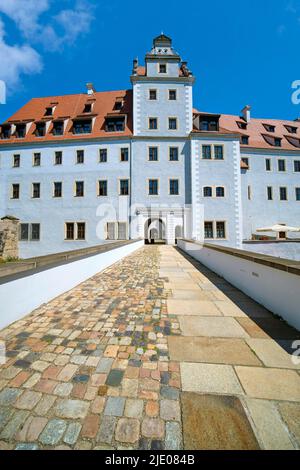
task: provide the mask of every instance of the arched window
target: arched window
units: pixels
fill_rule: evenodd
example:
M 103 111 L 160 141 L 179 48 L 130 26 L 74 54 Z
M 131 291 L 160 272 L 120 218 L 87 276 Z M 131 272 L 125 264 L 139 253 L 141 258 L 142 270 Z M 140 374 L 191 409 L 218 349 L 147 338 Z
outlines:
M 212 187 L 204 187 L 203 190 L 203 196 L 206 197 L 212 197 Z
M 225 194 L 224 187 L 216 187 L 216 197 L 224 197 Z

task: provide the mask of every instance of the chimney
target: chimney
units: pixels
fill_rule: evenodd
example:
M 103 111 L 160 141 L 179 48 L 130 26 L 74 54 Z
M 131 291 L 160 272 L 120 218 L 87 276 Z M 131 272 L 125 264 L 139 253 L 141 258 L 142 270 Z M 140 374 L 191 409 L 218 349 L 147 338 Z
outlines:
M 247 105 L 242 109 L 241 114 L 242 112 L 242 116 L 247 123 L 251 121 L 251 106 Z
M 133 60 L 133 67 L 132 74 L 135 75 L 137 74 L 138 62 L 138 58 L 137 58 Z
M 96 91 L 94 87 L 93 83 L 88 83 L 86 84 L 87 90 L 87 94 L 89 95 L 93 95 Z

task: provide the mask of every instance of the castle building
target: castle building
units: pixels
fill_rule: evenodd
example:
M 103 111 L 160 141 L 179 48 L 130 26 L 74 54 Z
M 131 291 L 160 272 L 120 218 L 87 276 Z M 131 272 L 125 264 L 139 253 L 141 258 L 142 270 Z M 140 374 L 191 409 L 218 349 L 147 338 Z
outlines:
M 87 84 L 87 93 L 40 98 L 34 98 L 1 125 L 0 154 L 0 217 L 7 215 L 17 217 L 20 221 L 19 244 L 21 257 L 25 258 L 105 243 L 111 240 L 144 238 L 147 243 L 158 239 L 172 244 L 181 236 L 241 248 L 243 240 L 250 240 L 260 227 L 276 224 L 300 225 L 300 122 L 252 118 L 250 106 L 246 106 L 238 116 L 207 113 L 194 108 L 193 93 L 195 77 L 173 48 L 171 39 L 162 34 L 154 39 L 152 49 L 145 57 L 145 65 L 141 66 L 134 59 L 131 79 L 132 89 L 107 92 L 96 92 L 92 84 Z

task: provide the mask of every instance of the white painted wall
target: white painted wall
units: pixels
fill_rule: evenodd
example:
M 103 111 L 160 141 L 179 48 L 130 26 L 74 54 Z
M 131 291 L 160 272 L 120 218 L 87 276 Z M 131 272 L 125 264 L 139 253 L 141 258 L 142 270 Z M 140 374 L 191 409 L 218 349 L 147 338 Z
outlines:
M 3 328 L 16 321 L 22 318 L 43 304 L 66 292 L 91 277 L 143 246 L 144 242 L 139 240 L 133 243 L 110 251 L 44 270 L 0 285 L 0 328 Z
M 214 272 L 221 276 L 240 290 L 275 314 L 280 316 L 292 326 L 300 330 L 299 291 L 300 281 L 300 277 L 294 274 L 288 273 L 279 269 L 273 268 L 257 263 L 224 253 L 193 243 L 180 240 L 177 245 L 183 250 L 206 266 Z

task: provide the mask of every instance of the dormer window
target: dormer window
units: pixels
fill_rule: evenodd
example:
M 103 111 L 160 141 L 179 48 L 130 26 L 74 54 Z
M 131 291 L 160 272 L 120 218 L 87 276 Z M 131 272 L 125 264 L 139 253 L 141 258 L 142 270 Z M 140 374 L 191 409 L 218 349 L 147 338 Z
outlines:
M 218 131 L 219 129 L 219 123 L 217 118 L 216 117 L 202 116 L 200 118 L 200 130 L 205 131 Z
M 167 73 L 167 65 L 165 64 L 159 64 L 159 72 L 160 74 L 164 74 Z
M 281 147 L 281 143 L 282 139 L 278 137 L 269 136 L 269 135 L 262 134 L 263 137 L 266 142 L 270 145 L 276 147 Z
M 64 131 L 64 122 L 62 121 L 56 121 L 54 122 L 53 123 L 53 132 L 52 130 L 53 135 L 58 136 L 59 136 L 63 135 Z
M 116 117 L 106 117 L 105 122 L 105 131 L 108 132 L 124 132 L 125 130 L 125 116 L 121 116 Z
M 86 103 L 84 107 L 83 113 L 91 113 L 92 109 L 92 104 L 90 103 Z
M 246 130 L 247 128 L 247 124 L 246 122 L 238 121 L 237 120 L 237 124 L 240 129 L 242 129 Z
M 46 123 L 44 122 L 39 122 L 37 123 L 36 124 L 36 128 L 35 133 L 36 137 L 44 137 L 46 132 Z
M 18 124 L 17 123 L 16 128 L 15 134 L 16 138 L 24 138 L 26 134 L 26 124 Z
M 241 138 L 241 144 L 246 145 L 250 144 L 249 143 L 249 136 L 244 136 L 244 134 Z
M 265 128 L 267 132 L 273 133 L 275 132 L 275 128 L 276 128 L 274 125 L 264 124 L 263 125 Z
M 53 114 L 53 107 L 47 107 L 45 111 L 45 114 L 43 115 L 48 116 L 52 116 Z
M 9 125 L 2 125 L 1 132 L 1 138 L 4 139 L 9 139 L 11 136 L 11 126 Z
M 122 97 L 118 98 L 117 97 L 114 105 L 114 110 L 121 110 L 123 107 L 124 101 Z
M 274 138 L 274 146 L 279 147 L 281 147 L 281 143 L 282 139 L 280 138 Z
M 73 133 L 76 134 L 86 134 L 91 133 L 92 129 L 92 120 L 90 119 L 86 119 L 88 120 L 74 120 L 73 127 Z
M 285 127 L 289 133 L 293 134 L 297 134 L 298 129 L 297 127 L 285 125 Z

